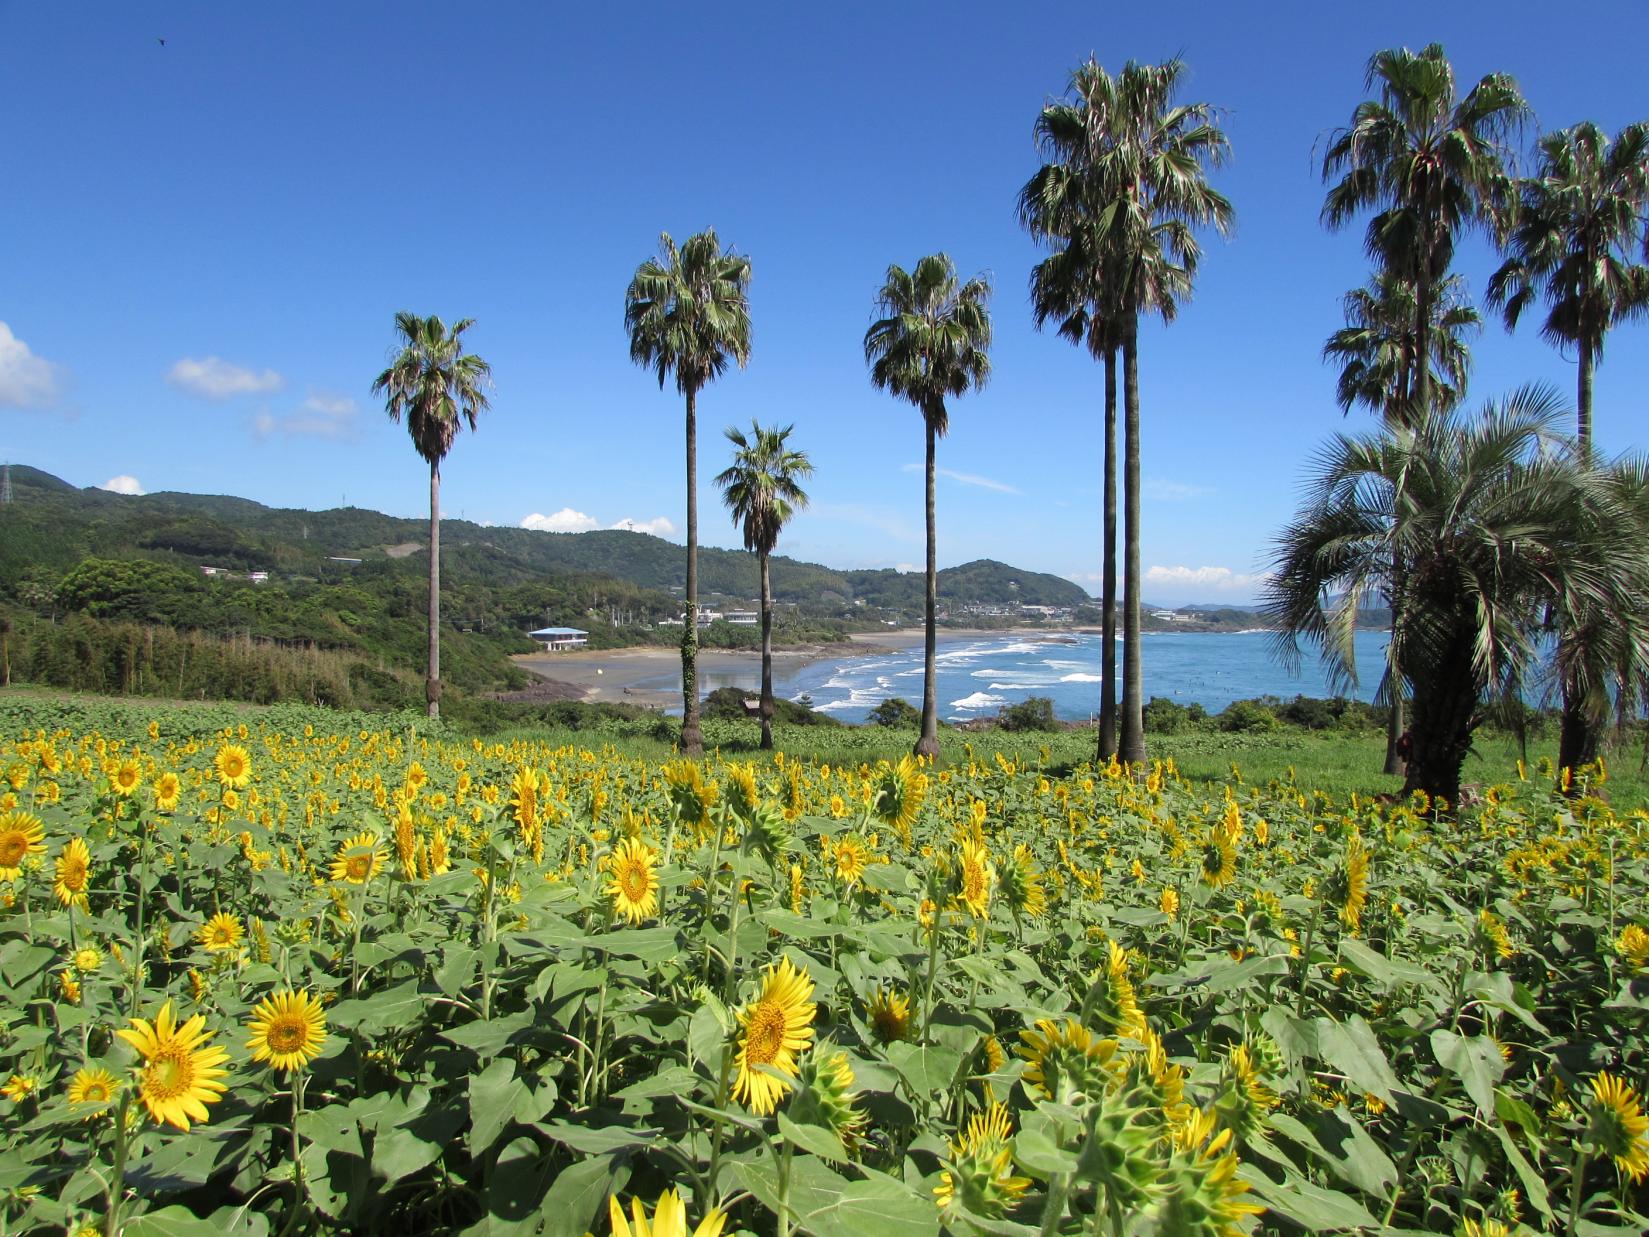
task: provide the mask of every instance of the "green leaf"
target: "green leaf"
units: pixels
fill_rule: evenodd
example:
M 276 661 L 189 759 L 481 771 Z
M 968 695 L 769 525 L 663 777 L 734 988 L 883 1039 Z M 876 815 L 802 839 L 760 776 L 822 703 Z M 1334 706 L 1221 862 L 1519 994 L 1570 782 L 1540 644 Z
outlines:
M 1319 1017 L 1315 1022 L 1317 1033 L 1317 1056 L 1361 1091 L 1373 1094 L 1388 1103 L 1393 1102 L 1392 1091 L 1399 1088 L 1400 1084 L 1368 1023 L 1359 1015 L 1353 1015 L 1344 1024 L 1327 1017 Z
M 234 1234 L 238 1237 L 261 1237 L 268 1232 L 268 1225 L 263 1215 L 253 1210 L 220 1209 L 209 1219 L 201 1219 L 182 1205 L 172 1205 L 125 1220 L 120 1227 L 124 1237 L 217 1237 L 221 1234 Z
M 913 1096 L 919 1100 L 944 1092 L 950 1085 L 961 1062 L 960 1053 L 942 1046 L 923 1046 L 900 1042 L 887 1045 L 887 1058 L 911 1089 Z
M 851 1157 L 834 1131 L 818 1125 L 793 1121 L 781 1111 L 777 1116 L 778 1127 L 781 1134 L 798 1148 L 837 1163 L 851 1162 Z
M 1489 1036 L 1464 1037 L 1446 1029 L 1439 1028 L 1431 1033 L 1430 1042 L 1438 1062 L 1458 1078 L 1482 1115 L 1492 1121 L 1496 1117 L 1495 1087 L 1504 1073 L 1505 1062 L 1493 1040 Z
M 609 1157 L 597 1157 L 578 1162 L 562 1170 L 545 1194 L 540 1209 L 547 1237 L 579 1237 L 592 1230 L 602 1203 L 608 1194 L 621 1189 L 629 1177 L 629 1169 Z
M 515 1103 L 515 1092 L 522 1084 L 515 1080 L 515 1062 L 507 1057 L 500 1057 L 493 1060 L 482 1073 L 472 1078 L 469 1085 L 469 1107 L 471 1124 L 468 1136 L 468 1146 L 472 1156 L 479 1156 L 491 1145 L 512 1117 Z
M 1290 961 L 1284 954 L 1251 956 L 1232 966 L 1228 960 L 1212 972 L 1204 990 L 1211 993 L 1224 991 L 1242 986 L 1255 977 L 1285 975 L 1290 970 Z
M 1038 1129 L 1026 1127 L 1014 1139 L 1014 1158 L 1019 1165 L 1036 1176 L 1045 1180 L 1057 1174 L 1073 1172 L 1079 1163 L 1076 1156 L 1060 1147 Z

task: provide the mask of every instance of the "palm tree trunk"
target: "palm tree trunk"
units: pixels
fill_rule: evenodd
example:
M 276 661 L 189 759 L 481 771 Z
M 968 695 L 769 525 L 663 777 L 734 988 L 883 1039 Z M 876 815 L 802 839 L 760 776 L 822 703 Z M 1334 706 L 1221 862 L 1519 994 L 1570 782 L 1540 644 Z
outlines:
M 1584 697 L 1571 673 L 1563 676 L 1559 761 L 1559 779 L 1563 769 L 1576 770 L 1596 760 L 1600 736 L 1587 709 Z M 1577 388 L 1577 441 L 1583 464 L 1589 466 L 1592 460 L 1592 415 L 1594 354 L 1590 341 L 1582 339 L 1579 345 Z M 1560 632 L 1560 641 L 1579 640 L 1578 632 Z M 1578 782 L 1571 782 L 1571 793 L 1578 793 Z
M 1592 433 L 1594 350 L 1590 341 L 1583 339 L 1579 345 L 1577 390 L 1578 432 L 1577 437 L 1583 461 L 1590 464 L 1592 451 Z
M 439 626 L 440 618 L 439 489 L 440 479 L 438 463 L 432 460 L 430 466 L 429 596 L 428 603 L 428 666 L 426 682 L 427 715 L 431 718 L 438 718 L 441 691 Z
M 690 387 L 686 393 L 686 484 L 687 520 L 686 539 L 687 555 L 683 634 L 681 646 L 684 709 L 680 745 L 682 754 L 691 759 L 699 759 L 703 752 L 696 679 L 697 625 L 697 506 L 696 483 L 696 390 Z
M 1105 389 L 1103 487 L 1102 642 L 1101 696 L 1097 755 L 1100 762 L 1108 762 L 1117 752 L 1116 630 L 1117 626 L 1116 602 L 1117 504 L 1116 484 L 1117 364 L 1116 348 L 1110 346 L 1105 353 Z
M 1389 775 L 1406 776 L 1406 762 L 1399 751 L 1400 741 L 1407 729 L 1405 686 L 1401 671 L 1395 659 L 1396 650 L 1400 647 L 1400 626 L 1402 619 L 1403 566 L 1400 550 L 1393 546 L 1391 593 L 1387 600 L 1390 607 L 1390 638 L 1388 646 L 1388 718 L 1384 772 Z M 1411 355 L 1399 370 L 1395 397 L 1387 410 L 1387 431 L 1394 431 L 1411 420 L 1410 396 L 1415 371 Z M 1394 517 L 1402 507 L 1402 493 L 1400 485 L 1393 497 Z
M 772 677 L 772 598 L 770 578 L 770 554 L 764 549 L 759 555 L 760 569 L 760 587 L 762 659 L 760 707 L 761 738 L 759 747 L 763 750 L 771 750 L 773 746 L 772 727 L 774 708 Z
M 936 711 L 936 611 L 937 607 L 936 562 L 936 513 L 935 490 L 936 464 L 936 436 L 933 419 L 924 413 L 926 436 L 926 464 L 925 495 L 926 538 L 924 678 L 923 702 L 919 737 L 913 753 L 920 757 L 937 757 L 939 753 Z
M 1451 810 L 1458 807 L 1462 769 L 1469 750 L 1482 688 L 1472 668 L 1473 639 L 1464 621 L 1434 672 L 1417 678 L 1413 700 L 1411 732 L 1413 751 L 1408 763 L 1404 793 L 1420 788 L 1433 798 L 1445 798 Z
M 1125 551 L 1123 625 L 1124 629 L 1123 674 L 1119 752 L 1120 760 L 1130 764 L 1142 763 L 1147 759 L 1143 731 L 1141 615 L 1141 455 L 1137 353 L 1137 315 L 1130 314 L 1125 323 L 1122 347 L 1124 391 L 1124 481 Z
M 1423 424 L 1430 416 L 1430 371 L 1431 361 L 1430 346 L 1433 291 L 1430 260 L 1423 257 L 1419 264 L 1419 274 L 1416 287 L 1416 352 L 1412 377 L 1414 397 L 1413 416 L 1417 418 L 1416 424 Z

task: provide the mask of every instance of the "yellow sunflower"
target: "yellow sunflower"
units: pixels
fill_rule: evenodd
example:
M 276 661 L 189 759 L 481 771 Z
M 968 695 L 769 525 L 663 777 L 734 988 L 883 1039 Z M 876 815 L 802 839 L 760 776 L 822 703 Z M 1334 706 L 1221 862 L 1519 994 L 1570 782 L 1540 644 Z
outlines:
M 330 866 L 329 875 L 334 882 L 345 882 L 358 885 L 367 883 L 378 875 L 385 861 L 384 853 L 379 847 L 379 838 L 376 832 L 366 831 L 344 840 Z
M 90 853 L 84 841 L 75 837 L 65 844 L 56 861 L 53 891 L 61 905 L 86 908 L 90 866 Z
M 220 912 L 210 918 L 196 933 L 199 944 L 210 953 L 234 951 L 240 944 L 244 935 L 243 925 L 238 917 L 230 913 Z
M 1634 923 L 1623 928 L 1615 943 L 1616 952 L 1632 967 L 1642 969 L 1649 965 L 1649 933 L 1642 927 Z
M 907 836 L 925 798 L 927 786 L 926 777 L 921 773 L 918 762 L 908 755 L 895 764 L 884 761 L 880 762 L 872 782 L 873 809 L 878 818 Z
M 17 1074 L 13 1073 L 0 1089 L 0 1095 L 16 1104 L 21 1103 L 37 1090 L 37 1081 L 33 1075 Z
M 1203 881 L 1213 888 L 1218 889 L 1232 882 L 1236 874 L 1236 856 L 1235 847 L 1228 833 L 1223 828 L 1211 829 L 1204 844 L 1201 868 Z
M 1339 917 L 1354 934 L 1359 928 L 1361 914 L 1366 903 L 1368 886 L 1369 856 L 1359 834 L 1354 832 L 1347 838 L 1345 854 L 1342 863 L 1329 882 L 1331 894 L 1339 905 Z
M 181 798 L 182 782 L 176 773 L 169 770 L 164 772 L 157 778 L 153 788 L 156 810 L 169 813 L 175 810 Z
M 655 859 L 652 849 L 638 838 L 625 838 L 617 847 L 608 861 L 608 880 L 605 891 L 612 900 L 615 912 L 622 915 L 634 925 L 658 913 L 658 885 L 655 873 Z
M 1171 887 L 1163 887 L 1159 897 L 1159 910 L 1170 919 L 1176 918 L 1180 907 L 1180 897 L 1177 891 Z
M 1589 1139 L 1597 1149 L 1613 1158 L 1619 1169 L 1635 1182 L 1642 1182 L 1649 1173 L 1649 1117 L 1642 1112 L 1636 1092 L 1620 1078 L 1603 1071 L 1589 1083 L 1595 1100 L 1590 1106 Z
M 217 751 L 214 761 L 219 781 L 226 786 L 241 790 L 250 783 L 252 766 L 250 756 L 245 748 L 235 744 L 226 744 Z
M 838 878 L 845 883 L 852 884 L 860 880 L 869 864 L 870 855 L 862 840 L 856 836 L 850 834 L 835 844 L 833 853 L 835 872 Z
M 115 1075 L 101 1067 L 81 1068 L 69 1082 L 66 1093 L 68 1102 L 89 1117 L 106 1107 L 117 1097 L 122 1085 Z
M 868 1017 L 873 1035 L 883 1044 L 904 1040 L 908 1037 L 911 1024 L 911 1004 L 906 996 L 879 986 L 868 1005 Z
M 794 1085 L 755 1068 L 766 1065 L 794 1078 L 797 1074 L 797 1056 L 811 1044 L 816 1006 L 811 999 L 815 987 L 809 976 L 785 958 L 765 971 L 759 996 L 737 1013 L 740 1026 L 734 1094 L 755 1114 L 763 1116 L 773 1112 L 779 1101 Z
M 987 848 L 970 840 L 962 843 L 960 850 L 960 868 L 961 886 L 959 898 L 976 917 L 984 918 L 988 917 L 991 888 L 995 874 L 994 866 L 990 863 Z
M 187 1132 L 191 1121 L 204 1122 L 210 1117 L 205 1104 L 218 1102 L 227 1088 L 221 1079 L 227 1071 L 221 1068 L 229 1053 L 222 1047 L 209 1045 L 204 1016 L 198 1013 L 179 1026 L 168 1000 L 152 1024 L 147 1019 L 133 1018 L 131 1027 L 116 1032 L 142 1056 L 144 1063 L 137 1072 L 139 1095 L 154 1121 L 173 1125 Z
M 1044 1098 L 1061 1103 L 1072 1103 L 1079 1097 L 1098 1098 L 1110 1078 L 1110 1066 L 1119 1046 L 1115 1039 L 1099 1039 L 1075 1018 L 1067 1018 L 1063 1024 L 1045 1019 L 1038 1021 L 1034 1030 L 1020 1031 L 1022 1045 L 1017 1052 L 1027 1063 L 1023 1077 L 1027 1086 L 1036 1088 Z
M 1095 978 L 1087 1003 L 1096 1019 L 1114 1033 L 1141 1039 L 1146 1026 L 1128 971 L 1128 954 L 1114 940 L 1109 942 L 1105 968 Z
M 21 874 L 21 866 L 27 856 L 44 854 L 45 850 L 43 823 L 37 816 L 18 810 L 0 815 L 0 881 L 16 881 Z
M 135 759 L 128 757 L 117 766 L 110 776 L 111 787 L 120 797 L 128 797 L 135 793 L 142 786 L 142 773 L 141 768 Z
M 267 1061 L 273 1069 L 292 1071 L 302 1069 L 318 1055 L 327 1035 L 322 1004 L 306 991 L 286 991 L 266 998 L 255 1007 L 249 1024 L 250 1036 L 247 1047 L 252 1051 L 253 1061 Z
M 631 1218 L 628 1222 L 615 1194 L 608 1197 L 611 1237 L 720 1237 L 727 1217 L 721 1210 L 712 1207 L 689 1236 L 685 1208 L 677 1191 L 672 1187 L 664 1191 L 657 1200 L 651 1222 L 647 1217 L 644 1203 L 638 1198 L 631 1199 Z
M 84 974 L 94 971 L 101 965 L 103 956 L 100 950 L 94 946 L 82 946 L 74 951 L 71 961 L 76 969 Z
M 1029 1179 L 1012 1175 L 1013 1159 L 1012 1125 L 1004 1105 L 995 1102 L 984 1114 L 973 1114 L 964 1133 L 952 1142 L 952 1154 L 938 1186 L 934 1188 L 935 1203 L 943 1213 L 959 1205 L 971 1213 L 1000 1219 L 1017 1201 L 1031 1183 Z

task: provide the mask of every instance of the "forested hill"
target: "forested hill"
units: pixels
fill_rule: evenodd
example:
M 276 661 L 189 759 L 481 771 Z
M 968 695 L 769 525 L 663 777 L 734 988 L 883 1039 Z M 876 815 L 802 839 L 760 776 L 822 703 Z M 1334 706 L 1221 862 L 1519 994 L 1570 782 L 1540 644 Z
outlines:
M 31 466 L 11 466 L 12 503 L 0 509 L 0 589 L 9 594 L 25 579 L 51 584 L 86 558 L 147 558 L 195 567 L 210 565 L 240 571 L 268 571 L 274 576 L 332 577 L 349 568 L 339 558 L 386 565 L 408 557 L 421 564 L 428 523 L 352 507 L 315 511 L 275 508 L 232 496 L 164 492 L 135 496 L 75 487 Z M 448 585 L 513 586 L 567 576 L 611 578 L 639 590 L 666 593 L 685 584 L 682 547 L 646 534 L 615 530 L 566 534 L 481 525 L 458 519 L 442 520 L 443 576 Z M 922 603 L 921 575 L 890 571 L 843 571 L 775 556 L 772 575 L 777 600 L 829 609 L 863 600 L 866 608 L 919 613 Z M 939 572 L 940 600 L 957 605 L 1078 605 L 1090 600 L 1081 588 L 1065 579 L 982 560 Z M 700 547 L 700 592 L 735 599 L 753 598 L 759 589 L 755 558 L 748 553 Z

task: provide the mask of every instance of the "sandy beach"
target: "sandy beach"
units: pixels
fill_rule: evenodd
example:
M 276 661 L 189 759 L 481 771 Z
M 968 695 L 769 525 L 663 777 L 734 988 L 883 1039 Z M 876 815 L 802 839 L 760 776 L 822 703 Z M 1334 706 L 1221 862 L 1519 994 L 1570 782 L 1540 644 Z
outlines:
M 501 698 L 542 701 L 560 699 L 624 703 L 660 708 L 680 705 L 680 652 L 675 646 L 650 646 L 620 649 L 521 654 L 511 660 L 543 681 L 522 692 L 502 694 Z M 920 627 L 852 633 L 845 643 L 775 649 L 773 656 L 776 678 L 817 660 L 871 655 L 921 645 L 924 633 Z M 759 674 L 760 654 L 754 650 L 700 649 L 698 662 L 701 675 L 749 673 Z M 946 638 L 1007 633 L 944 628 L 940 634 Z

